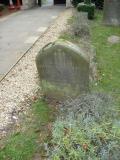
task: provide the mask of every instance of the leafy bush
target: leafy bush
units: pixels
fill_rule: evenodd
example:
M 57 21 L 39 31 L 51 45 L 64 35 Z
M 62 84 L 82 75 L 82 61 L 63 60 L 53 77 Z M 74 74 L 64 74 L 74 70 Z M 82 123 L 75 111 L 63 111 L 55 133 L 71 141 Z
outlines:
M 94 2 L 96 6 L 96 8 L 101 9 L 103 9 L 104 4 L 104 0 L 92 0 L 93 4 Z
M 61 115 L 58 119 L 54 124 L 52 134 L 52 139 L 50 144 L 49 145 L 49 158 L 52 160 L 89 160 L 87 159 L 94 160 L 110 160 L 112 159 L 117 160 L 119 159 L 120 151 L 120 122 L 116 117 L 117 113 L 115 110 L 113 114 L 113 112 L 110 98 L 104 95 L 98 94 L 94 94 L 96 95 L 85 95 L 74 100 L 67 101 L 67 102 L 60 106 L 61 107 Z
M 74 7 L 78 7 L 76 6 L 80 3 L 84 1 L 82 0 L 71 0 L 72 3 Z
M 88 19 L 93 19 L 94 17 L 95 9 L 95 5 L 93 4 L 91 4 L 79 3 L 77 7 L 77 10 L 81 12 L 87 12 L 88 14 Z
M 91 0 L 91 2 L 95 4 L 96 8 L 101 9 L 103 9 L 104 4 L 104 0 Z M 84 1 L 85 0 L 71 0 L 72 3 L 74 7 L 77 7 L 78 4 Z
M 84 3 L 87 4 L 91 4 L 91 0 L 84 0 Z
M 60 112 L 62 116 L 62 117 L 66 117 L 66 114 L 72 113 L 73 116 L 74 114 L 74 118 L 77 119 L 77 117 L 81 114 L 85 117 L 91 117 L 95 122 L 99 123 L 104 120 L 105 122 L 106 120 L 108 121 L 112 119 L 112 118 L 114 119 L 118 115 L 115 109 L 113 109 L 113 101 L 111 97 L 105 94 L 101 93 L 95 93 L 91 94 L 84 94 L 79 97 L 75 98 L 77 99 L 72 99 L 68 100 L 62 104 L 61 104 L 60 108 Z
M 0 12 L 4 9 L 4 5 L 2 4 L 0 4 Z
M 55 124 L 54 123 L 52 144 L 54 147 L 50 153 L 50 159 L 55 160 L 68 160 L 66 159 L 75 160 L 81 160 L 79 159 L 86 160 L 90 159 L 93 160 L 107 160 L 112 159 L 117 160 L 119 159 L 120 149 L 120 135 L 116 134 L 118 129 L 120 133 L 120 128 L 119 130 L 120 124 L 117 128 L 117 130 L 115 130 L 111 123 L 106 123 L 98 124 L 94 122 L 90 121 L 87 125 L 86 120 L 81 117 L 79 119 L 75 120 L 70 117 L 65 120 L 58 120 Z

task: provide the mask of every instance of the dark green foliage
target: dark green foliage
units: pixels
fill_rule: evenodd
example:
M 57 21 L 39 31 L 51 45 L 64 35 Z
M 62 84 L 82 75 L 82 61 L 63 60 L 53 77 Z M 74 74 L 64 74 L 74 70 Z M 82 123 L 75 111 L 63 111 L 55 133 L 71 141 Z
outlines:
M 91 0 L 84 0 L 84 3 L 87 4 L 91 4 Z
M 104 0 L 96 0 L 95 3 L 97 8 L 102 9 L 103 9 L 104 4 Z
M 98 123 L 99 121 L 99 123 L 104 120 L 105 121 L 109 119 L 117 117 L 117 113 L 118 112 L 114 111 L 112 103 L 112 98 L 109 96 L 105 94 L 101 93 L 97 93 L 91 94 L 93 93 L 84 95 L 84 94 L 74 100 L 68 100 L 60 107 L 61 109 L 61 113 L 63 117 L 67 117 L 64 115 L 71 113 L 75 116 L 73 117 L 76 118 L 81 114 L 85 117 L 91 117 L 91 119 Z M 101 118 L 102 116 L 102 120 Z
M 95 3 L 96 8 L 101 9 L 103 9 L 104 4 L 104 0 L 92 0 L 92 3 Z
M 76 7 L 77 7 L 78 4 L 84 1 L 85 0 L 71 0 L 73 6 Z
M 0 4 L 0 12 L 4 9 L 4 5 L 2 4 Z
M 77 7 L 77 10 L 81 12 L 87 12 L 88 14 L 88 19 L 93 19 L 94 17 L 95 9 L 95 5 L 93 4 L 91 4 L 79 3 Z

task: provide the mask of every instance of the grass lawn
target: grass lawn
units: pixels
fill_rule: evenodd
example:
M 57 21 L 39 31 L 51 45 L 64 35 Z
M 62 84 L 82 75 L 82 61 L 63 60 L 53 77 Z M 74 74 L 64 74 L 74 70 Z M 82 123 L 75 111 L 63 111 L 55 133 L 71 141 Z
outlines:
M 0 160 L 28 160 L 33 159 L 33 158 L 36 153 L 40 153 L 42 157 L 45 153 L 41 144 L 47 140 L 48 140 L 49 133 L 47 128 L 46 125 L 53 121 L 54 117 L 53 115 L 54 113 L 53 108 L 47 107 L 49 106 L 45 103 L 39 100 L 33 104 L 32 109 L 30 112 L 23 116 L 24 118 L 21 123 L 19 127 L 20 127 L 19 131 L 15 131 L 15 133 L 10 135 L 4 143 L 4 147 L 0 150 Z
M 101 11 L 98 11 L 96 14 L 96 18 L 95 20 L 91 22 L 91 36 L 92 44 L 95 46 L 96 50 L 97 65 L 98 69 L 99 76 L 99 80 L 96 86 L 94 86 L 94 89 L 98 91 L 102 91 L 111 94 L 116 97 L 120 105 L 120 43 L 116 44 L 110 44 L 107 40 L 109 36 L 113 35 L 120 36 L 120 27 L 109 27 L 102 24 L 102 19 L 103 15 Z

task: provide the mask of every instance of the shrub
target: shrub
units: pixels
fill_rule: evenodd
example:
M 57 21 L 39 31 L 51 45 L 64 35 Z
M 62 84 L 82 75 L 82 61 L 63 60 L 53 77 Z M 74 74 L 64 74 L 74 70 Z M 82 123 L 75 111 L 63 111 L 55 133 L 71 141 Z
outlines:
M 96 94 L 94 95 L 85 95 L 74 100 L 67 101 L 67 102 L 60 106 L 61 108 L 61 115 L 58 119 L 54 124 L 53 126 L 52 137 L 51 143 L 49 143 L 49 158 L 52 160 L 64 160 L 68 159 L 73 160 L 81 160 L 79 159 L 86 160 L 90 159 L 97 160 L 108 160 L 112 159 L 117 160 L 119 159 L 120 149 L 120 122 L 117 118 L 116 115 L 117 111 L 113 111 L 112 108 L 113 108 L 111 104 L 111 98 L 101 94 Z
M 0 4 L 0 12 L 4 9 L 4 5 L 2 4 Z
M 101 9 L 103 9 L 104 4 L 104 0 L 92 0 L 93 4 L 94 2 L 96 6 L 96 8 Z
M 66 117 L 66 114 L 72 113 L 73 117 L 76 119 L 81 113 L 84 116 L 91 117 L 95 122 L 99 123 L 104 120 L 104 121 L 108 120 L 108 121 L 115 118 L 118 114 L 117 115 L 116 109 L 114 112 L 112 98 L 109 96 L 105 94 L 100 93 L 96 93 L 92 94 L 93 93 L 84 95 L 84 94 L 79 97 L 75 98 L 77 99 L 72 99 L 68 100 L 62 104 L 61 104 L 60 108 L 61 114 L 62 117 Z
M 54 123 L 53 132 L 52 146 L 54 146 L 55 147 L 51 149 L 50 155 L 50 159 L 53 160 L 64 160 L 68 159 L 73 160 L 80 160 L 78 159 L 86 160 L 90 159 L 97 160 L 105 160 L 112 159 L 117 160 L 119 159 L 120 141 L 120 135 L 116 133 L 118 129 L 120 131 L 119 126 L 115 127 L 117 130 L 112 126 L 112 123 L 103 123 L 99 124 L 89 119 L 89 123 L 86 123 L 87 119 L 83 119 L 82 117 L 79 117 L 79 119 L 75 120 L 70 117 L 65 120 L 60 119 Z
M 78 7 L 76 6 L 80 3 L 84 1 L 82 0 L 71 0 L 73 6 L 76 7 Z
M 93 19 L 94 18 L 95 6 L 94 4 L 91 4 L 79 3 L 77 7 L 77 10 L 81 12 L 87 12 L 88 14 L 88 19 Z
M 101 9 L 103 9 L 104 4 L 104 0 L 91 0 L 91 2 L 95 4 L 96 8 Z M 71 0 L 72 3 L 74 7 L 77 7 L 78 4 L 84 1 L 85 0 Z

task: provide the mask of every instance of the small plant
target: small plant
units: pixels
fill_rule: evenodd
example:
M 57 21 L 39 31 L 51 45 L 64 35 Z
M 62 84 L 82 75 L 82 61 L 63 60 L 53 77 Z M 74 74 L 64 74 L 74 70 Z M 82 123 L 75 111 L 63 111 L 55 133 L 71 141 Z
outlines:
M 85 96 L 85 95 L 74 100 L 68 101 L 59 107 L 63 107 L 61 109 L 61 115 L 58 119 L 53 125 L 52 138 L 51 143 L 47 146 L 49 146 L 49 158 L 52 160 L 68 160 L 66 159 L 75 160 L 110 160 L 112 159 L 117 160 L 119 159 L 120 149 L 120 122 L 117 118 L 114 110 L 115 115 L 113 117 L 112 112 L 112 105 L 110 105 L 111 102 L 109 98 L 104 95 L 98 94 L 94 94 L 96 95 L 89 95 Z
M 78 7 L 76 6 L 80 3 L 84 1 L 82 0 L 71 0 L 72 5 L 75 7 Z
M 92 94 L 86 94 L 76 98 L 77 99 L 72 99 L 68 100 L 62 104 L 61 105 L 61 113 L 63 117 L 67 117 L 64 115 L 71 113 L 73 114 L 76 119 L 81 113 L 84 117 L 91 117 L 95 122 L 99 123 L 104 120 L 104 121 L 108 120 L 117 116 L 117 112 L 115 111 L 114 111 L 112 103 L 113 103 L 111 99 L 112 99 L 111 97 L 106 95 L 107 94 L 100 93 L 96 93 Z
M 95 8 L 95 4 L 91 3 L 91 0 L 84 0 L 84 3 L 79 3 L 77 7 L 77 10 L 81 12 L 87 12 L 88 14 L 88 19 L 93 19 L 94 17 Z
M 87 4 L 91 4 L 91 0 L 84 0 L 84 3 Z
M 104 4 L 104 0 L 92 0 L 92 3 L 95 3 L 96 8 L 101 9 L 103 9 Z
M 103 123 L 99 124 L 94 122 L 95 121 L 89 121 L 88 125 L 85 125 L 85 121 L 87 120 L 82 118 L 84 117 L 79 117 L 79 119 L 75 120 L 71 116 L 65 120 L 59 119 L 59 120 L 55 122 L 53 129 L 53 138 L 51 142 L 51 146 L 55 146 L 50 150 L 50 159 L 53 160 L 64 160 L 68 159 L 73 160 L 81 160 L 79 159 L 86 160 L 90 159 L 95 160 L 108 160 L 112 159 L 117 160 L 119 159 L 120 149 L 120 135 L 117 134 L 117 130 L 119 130 L 119 126 L 117 126 L 115 130 L 112 124 L 113 123 Z
M 4 5 L 2 4 L 0 4 L 0 12 L 4 9 Z

